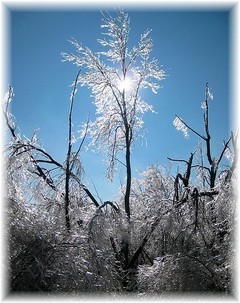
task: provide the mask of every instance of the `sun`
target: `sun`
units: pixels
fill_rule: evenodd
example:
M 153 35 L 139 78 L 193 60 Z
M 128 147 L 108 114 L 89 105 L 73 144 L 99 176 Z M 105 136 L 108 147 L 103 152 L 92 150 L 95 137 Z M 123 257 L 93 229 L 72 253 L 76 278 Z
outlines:
M 127 91 L 131 90 L 132 86 L 132 82 L 130 78 L 125 78 L 124 80 L 120 81 L 118 87 L 121 92 L 126 91 Z

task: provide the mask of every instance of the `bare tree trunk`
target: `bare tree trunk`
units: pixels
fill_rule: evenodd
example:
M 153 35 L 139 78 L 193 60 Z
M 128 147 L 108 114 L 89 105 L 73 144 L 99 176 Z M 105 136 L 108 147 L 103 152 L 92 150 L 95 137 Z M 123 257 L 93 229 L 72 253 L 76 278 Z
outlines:
M 65 183 L 65 222 L 67 230 L 70 231 L 71 228 L 70 224 L 69 207 L 70 202 L 69 193 L 70 174 L 69 167 L 69 160 L 70 154 L 68 154 L 67 157 L 66 178 Z
M 68 148 L 66 160 L 66 170 L 65 189 L 65 222 L 67 230 L 70 231 L 71 228 L 70 223 L 69 208 L 70 200 L 69 193 L 70 177 L 71 173 L 70 164 L 70 160 L 72 148 L 72 114 L 74 98 L 77 90 L 77 83 L 79 75 L 81 71 L 82 70 L 80 70 L 77 75 L 76 79 L 75 80 L 74 87 L 71 96 L 70 102 L 70 106 L 68 120 Z
M 130 218 L 130 203 L 131 183 L 132 180 L 131 175 L 131 157 L 130 148 L 131 142 L 130 129 L 128 125 L 126 125 L 126 132 L 125 136 L 126 140 L 126 153 L 125 157 L 126 163 L 126 187 L 124 200 L 125 206 L 125 211 L 128 217 L 129 220 Z M 128 227 L 127 234 L 128 234 L 126 239 L 123 239 L 122 251 L 124 256 L 124 267 L 127 268 L 129 260 L 129 236 L 130 232 L 129 229 L 129 225 Z
M 125 210 L 128 217 L 129 219 L 130 217 L 130 201 L 131 183 L 131 158 L 130 147 L 130 143 L 128 139 L 129 138 L 126 138 L 126 166 L 127 174 L 126 179 L 127 177 L 126 183 L 125 200 Z M 126 136 L 129 137 L 129 135 L 126 134 Z M 129 129 L 128 132 L 129 134 Z

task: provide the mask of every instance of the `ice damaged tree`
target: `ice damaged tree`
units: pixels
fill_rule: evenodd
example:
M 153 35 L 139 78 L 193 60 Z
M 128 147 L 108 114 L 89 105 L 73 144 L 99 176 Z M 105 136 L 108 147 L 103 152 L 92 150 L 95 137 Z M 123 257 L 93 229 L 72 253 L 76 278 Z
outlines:
M 207 183 L 209 184 L 210 190 L 214 190 L 216 186 L 216 181 L 223 156 L 227 153 L 228 155 L 232 154 L 231 150 L 229 146 L 232 141 L 233 152 L 235 159 L 233 159 L 231 168 L 228 173 L 228 179 L 235 169 L 237 160 L 236 145 L 237 135 L 235 135 L 231 131 L 231 135 L 227 141 L 223 141 L 223 147 L 221 152 L 218 158 L 212 156 L 212 144 L 210 131 L 209 126 L 209 101 L 213 99 L 213 95 L 210 90 L 208 83 L 206 83 L 205 94 L 205 99 L 200 107 L 204 110 L 203 121 L 204 119 L 204 126 L 205 134 L 203 135 L 198 132 L 194 129 L 189 126 L 184 120 L 177 115 L 173 122 L 176 129 L 182 131 L 186 139 L 189 137 L 188 130 L 196 135 L 205 142 L 206 156 L 208 164 L 207 168 L 202 162 L 202 166 L 194 165 L 200 170 L 207 170 L 208 176 L 206 179 Z
M 95 53 L 75 40 L 70 41 L 76 48 L 76 54 L 61 53 L 66 61 L 71 61 L 78 66 L 82 68 L 83 73 L 78 78 L 78 83 L 91 89 L 93 94 L 97 117 L 95 120 L 89 123 L 88 131 L 91 138 L 91 145 L 105 152 L 108 162 L 107 175 L 110 181 L 113 179 L 116 163 L 119 159 L 121 153 L 124 153 L 124 161 L 121 161 L 125 167 L 126 171 L 126 180 L 124 198 L 124 206 L 128 219 L 131 213 L 130 206 L 130 198 L 132 177 L 131 168 L 131 148 L 133 143 L 141 133 L 144 123 L 143 118 L 144 112 L 153 111 L 152 106 L 141 98 L 141 90 L 149 88 L 156 94 L 160 86 L 157 82 L 164 79 L 165 73 L 161 68 L 157 60 L 151 57 L 153 45 L 152 39 L 149 37 L 150 29 L 142 34 L 137 45 L 129 49 L 128 45 L 129 41 L 130 21 L 128 14 L 120 10 L 116 12 L 115 18 L 108 13 L 102 15 L 104 23 L 101 27 L 106 30 L 104 39 L 98 39 L 99 44 L 107 49 L 106 50 Z

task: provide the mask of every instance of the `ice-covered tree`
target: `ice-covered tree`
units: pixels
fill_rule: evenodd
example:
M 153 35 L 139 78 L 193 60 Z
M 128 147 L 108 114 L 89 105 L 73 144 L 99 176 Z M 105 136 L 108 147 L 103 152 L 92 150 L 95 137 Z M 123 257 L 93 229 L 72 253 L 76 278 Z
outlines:
M 104 39 L 98 39 L 98 41 L 106 50 L 95 53 L 75 40 L 70 41 L 76 48 L 76 54 L 62 54 L 66 61 L 71 61 L 86 71 L 80 75 L 78 79 L 78 83 L 91 89 L 93 94 L 96 110 L 97 117 L 94 122 L 89 123 L 89 133 L 92 140 L 90 144 L 105 152 L 108 160 L 108 179 L 113 179 L 116 161 L 119 161 L 119 153 L 124 151 L 125 159 L 124 165 L 126 168 L 126 183 L 124 199 L 126 215 L 130 218 L 130 207 L 129 202 L 130 198 L 132 174 L 131 173 L 131 148 L 133 143 L 140 134 L 144 124 L 143 118 L 144 112 L 153 111 L 152 106 L 147 102 L 141 98 L 141 90 L 149 88 L 156 94 L 159 87 L 158 81 L 164 79 L 165 73 L 161 68 L 157 60 L 151 57 L 153 45 L 152 39 L 149 37 L 150 29 L 142 34 L 139 40 L 138 45 L 131 48 L 128 47 L 130 27 L 130 20 L 128 14 L 121 10 L 116 12 L 116 16 L 112 17 L 109 13 L 103 14 L 103 19 L 104 23 L 101 27 L 106 30 Z
M 209 165 L 208 168 L 202 164 L 201 166 L 196 166 L 202 174 L 203 170 L 207 171 L 208 175 L 207 181 L 209 184 L 211 190 L 215 189 L 216 183 L 216 179 L 218 175 L 220 164 L 225 154 L 227 158 L 231 154 L 232 154 L 231 150 L 229 146 L 232 141 L 233 146 L 235 159 L 232 160 L 232 165 L 228 174 L 229 178 L 236 166 L 237 156 L 236 149 L 236 145 L 237 135 L 233 135 L 233 132 L 227 141 L 223 141 L 223 147 L 221 152 L 218 157 L 214 157 L 212 153 L 212 143 L 211 139 L 212 139 L 210 132 L 209 125 L 209 101 L 213 100 L 213 95 L 207 83 L 205 89 L 205 99 L 201 105 L 201 107 L 204 111 L 203 119 L 204 125 L 205 134 L 203 135 L 191 127 L 181 118 L 177 114 L 173 122 L 173 123 L 177 130 L 179 130 L 183 132 L 185 138 L 189 138 L 188 131 L 190 131 L 196 135 L 205 142 L 206 156 L 207 161 Z
M 30 139 L 22 136 L 16 121 L 10 110 L 14 90 L 10 86 L 3 103 L 3 113 L 6 125 L 10 135 L 4 151 L 6 169 L 5 190 L 8 242 L 9 292 L 54 292 L 110 294 L 136 292 L 141 296 L 151 293 L 193 292 L 232 294 L 234 290 L 232 285 L 234 264 L 232 259 L 235 249 L 233 238 L 234 232 L 237 173 L 237 136 L 232 135 L 225 143 L 218 158 L 212 156 L 212 143 L 208 123 L 209 117 L 208 106 L 211 102 L 212 94 L 207 84 L 205 91 L 205 100 L 202 105 L 204 112 L 204 135 L 191 128 L 179 115 L 174 121 L 175 127 L 183 132 L 187 139 L 189 130 L 199 137 L 202 143 L 199 164 L 196 164 L 197 152 L 192 152 L 188 160 L 168 158 L 172 161 L 183 162 L 186 166 L 185 172 L 178 171 L 176 178 L 172 175 L 171 169 L 161 165 L 152 165 L 135 178 L 131 178 L 131 148 L 136 139 L 142 134 L 144 113 L 154 109 L 139 96 L 143 89 L 150 88 L 155 93 L 159 87 L 157 82 L 162 80 L 165 74 L 155 59 L 151 59 L 152 43 L 148 31 L 141 36 L 138 45 L 130 49 L 127 47 L 129 35 L 129 16 L 120 10 L 113 19 L 109 14 L 104 15 L 105 39 L 99 41 L 107 50 L 96 53 L 74 41 L 77 51 L 76 55 L 63 54 L 66 60 L 72 61 L 79 67 L 70 98 L 67 134 L 67 153 L 63 163 L 59 163 L 44 148 L 35 131 Z M 125 197 L 125 210 L 122 204 L 106 201 L 100 204 L 84 184 L 84 171 L 80 155 L 88 132 L 91 138 L 91 144 L 102 150 L 104 147 L 108 160 L 108 175 L 111 180 L 114 174 L 116 161 L 122 162 L 126 169 L 126 186 L 122 186 Z M 97 117 L 95 121 L 84 123 L 82 130 L 82 140 L 76 149 L 72 126 L 72 117 L 77 89 L 80 85 L 90 88 L 95 101 Z M 229 168 L 223 170 L 220 164 L 224 155 L 231 161 Z M 195 180 L 194 169 L 201 172 Z M 122 200 L 122 194 L 116 200 Z

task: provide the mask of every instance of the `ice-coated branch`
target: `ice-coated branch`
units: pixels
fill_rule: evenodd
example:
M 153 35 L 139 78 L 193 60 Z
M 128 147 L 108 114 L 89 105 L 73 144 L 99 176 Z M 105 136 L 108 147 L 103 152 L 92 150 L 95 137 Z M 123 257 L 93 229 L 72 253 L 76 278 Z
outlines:
M 56 191 L 58 190 L 54 183 L 52 179 L 48 177 L 44 170 L 39 164 L 42 163 L 50 164 L 57 168 L 62 169 L 66 175 L 66 168 L 62 164 L 57 161 L 47 152 L 42 148 L 29 140 L 22 140 L 21 137 L 16 134 L 15 130 L 15 126 L 12 125 L 10 119 L 13 118 L 9 111 L 9 105 L 12 99 L 13 95 L 13 90 L 10 85 L 8 93 L 5 98 L 5 102 L 6 106 L 3 110 L 4 115 L 6 124 L 11 133 L 13 138 L 17 139 L 10 147 L 13 152 L 12 154 L 27 153 L 29 156 L 36 169 L 36 172 L 39 177 L 43 179 L 46 183 L 52 190 Z M 87 195 L 97 208 L 100 206 L 98 202 L 87 188 L 71 170 L 70 172 L 71 178 L 73 178 Z M 32 152 L 37 151 L 37 153 L 35 156 Z M 82 148 L 80 143 L 79 150 Z
M 187 200 L 185 199 L 174 205 L 165 211 L 163 213 L 161 210 L 157 213 L 156 218 L 153 223 L 152 223 L 148 232 L 146 232 L 146 233 L 141 242 L 141 243 L 135 251 L 130 260 L 127 266 L 127 269 L 133 268 L 138 259 L 139 255 L 141 254 L 143 250 L 150 238 L 152 234 L 158 225 L 161 221 L 163 217 L 164 216 L 175 210 L 179 207 L 187 202 Z
M 9 106 L 12 100 L 13 96 L 14 95 L 12 86 L 9 86 L 9 89 L 4 99 L 3 104 L 5 107 L 4 109 L 3 107 L 3 112 L 7 126 L 10 131 L 13 138 L 16 139 L 17 137 L 16 133 L 15 132 L 15 128 L 16 128 L 13 122 L 14 121 L 11 121 L 13 117 L 9 111 Z
M 174 182 L 175 192 L 175 200 L 178 201 L 179 201 L 179 179 L 182 181 L 185 188 L 188 189 L 191 174 L 191 170 L 193 166 L 192 164 L 194 155 L 196 151 L 193 153 L 191 153 L 191 154 L 188 161 L 184 160 L 180 160 L 169 158 L 168 159 L 172 161 L 183 162 L 187 164 L 187 168 L 183 176 L 181 175 L 183 174 L 178 173 L 176 177 Z M 187 194 L 188 196 L 188 191 Z
M 237 142 L 238 138 L 238 132 L 235 136 L 232 131 L 231 134 L 231 138 L 233 150 L 233 160 L 229 171 L 227 175 L 226 180 L 230 180 L 233 173 L 236 168 L 238 161 L 238 156 L 239 158 L 238 151 L 238 146 Z
M 105 201 L 100 207 L 99 205 L 99 209 L 101 209 L 107 205 L 109 205 L 117 212 L 120 210 L 116 207 L 117 206 L 112 203 L 114 202 L 109 201 Z
M 173 123 L 174 123 L 174 124 L 177 129 L 178 130 L 182 130 L 184 133 L 185 137 L 188 137 L 187 130 L 188 129 L 194 133 L 201 138 L 201 139 L 206 140 L 206 136 L 205 138 L 204 136 L 200 134 L 192 128 L 181 118 L 176 114 L 175 115 L 176 117 Z

